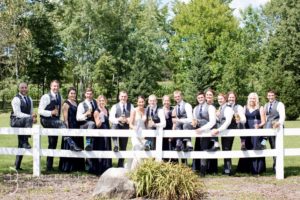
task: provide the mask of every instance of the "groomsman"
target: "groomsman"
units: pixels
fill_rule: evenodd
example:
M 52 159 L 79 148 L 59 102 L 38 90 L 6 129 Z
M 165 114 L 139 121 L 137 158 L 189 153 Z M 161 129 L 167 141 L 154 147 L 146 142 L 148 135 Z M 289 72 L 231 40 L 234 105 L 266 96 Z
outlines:
M 126 91 L 121 91 L 119 94 L 119 103 L 115 104 L 111 109 L 109 119 L 112 125 L 112 129 L 129 129 L 129 120 L 131 113 L 134 109 L 134 106 L 130 103 L 126 102 L 128 101 L 128 95 Z M 124 137 L 116 138 L 118 137 L 113 137 L 114 148 L 114 152 L 118 152 L 120 150 L 126 150 L 127 145 L 128 141 L 128 137 Z M 118 167 L 124 167 L 124 159 L 120 158 L 118 161 Z
M 218 96 L 218 102 L 220 106 L 218 111 L 217 114 L 218 128 L 211 131 L 212 135 L 216 135 L 225 130 L 229 128 L 232 123 L 232 121 L 234 113 L 231 107 L 226 104 L 226 95 L 221 93 Z M 225 151 L 230 151 L 232 148 L 234 137 L 223 137 L 221 138 L 222 144 L 222 150 Z M 230 175 L 232 174 L 232 162 L 230 158 L 225 158 L 224 161 L 224 165 L 223 174 Z
M 28 95 L 28 87 L 26 83 L 20 83 L 18 88 L 19 92 L 13 99 L 11 103 L 13 109 L 11 113 L 10 120 L 11 127 L 18 127 L 31 128 L 33 123 L 36 123 L 36 115 L 33 111 L 33 105 L 32 100 Z M 18 135 L 18 148 L 21 148 L 30 149 L 31 147 L 28 141 L 29 136 L 25 135 Z M 21 166 L 21 162 L 23 157 L 22 155 L 17 155 L 16 157 L 15 166 L 16 170 L 22 170 Z
M 227 93 L 228 101 L 228 106 L 232 108 L 234 112 L 233 120 L 232 121 L 228 128 L 229 129 L 244 129 L 246 121 L 245 113 L 244 108 L 240 105 L 236 103 L 237 97 L 237 95 L 232 91 L 231 91 Z M 246 150 L 246 137 L 241 137 L 241 150 Z
M 166 121 L 164 111 L 163 109 L 159 109 L 157 106 L 157 97 L 153 94 L 148 97 L 148 105 L 146 109 L 146 115 L 147 119 L 146 120 L 146 124 L 148 129 L 156 129 L 156 127 L 160 127 L 165 128 L 166 124 Z M 153 138 L 146 138 L 145 149 L 146 150 L 154 149 L 155 147 L 155 139 Z
M 175 130 L 192 130 L 193 128 L 191 124 L 192 122 L 193 117 L 192 110 L 192 106 L 188 103 L 184 101 L 182 95 L 181 91 L 177 90 L 178 91 L 174 91 L 173 96 L 174 94 L 174 99 L 177 105 L 175 107 L 173 113 L 175 114 L 175 118 L 173 118 L 173 122 L 175 126 Z M 191 143 L 191 138 L 177 138 L 176 141 L 176 150 L 179 151 L 192 151 L 193 147 Z M 184 147 L 184 145 L 183 140 L 185 143 L 186 142 Z
M 285 117 L 286 117 L 285 112 L 285 107 L 283 103 L 279 101 L 276 100 L 276 92 L 273 90 L 269 90 L 267 93 L 268 104 L 267 102 L 264 107 L 264 108 L 266 115 L 266 124 L 265 128 L 277 128 L 284 125 Z M 277 137 L 273 136 L 268 137 L 271 148 L 271 149 L 275 149 L 276 139 L 276 138 Z M 273 169 L 275 172 L 276 158 L 276 157 L 273 157 Z M 265 145 L 266 141 L 265 138 L 262 142 L 262 145 Z
M 50 91 L 48 94 L 44 94 L 41 98 L 38 110 L 38 112 L 40 115 L 41 119 L 41 123 L 44 128 L 66 128 L 66 126 L 63 121 L 60 120 L 62 103 L 62 98 L 60 94 L 59 93 L 59 81 L 55 80 L 53 80 L 50 85 Z M 48 149 L 56 149 L 57 144 L 58 136 L 48 136 Z M 46 168 L 47 166 L 47 171 L 49 171 L 53 170 L 53 157 L 47 157 L 47 161 Z
M 86 88 L 85 93 L 85 99 L 83 102 L 79 103 L 77 111 L 76 118 L 79 123 L 80 127 L 80 129 L 93 129 L 96 127 L 94 117 L 94 112 L 97 108 L 97 103 L 95 99 L 93 99 L 93 90 L 90 88 Z M 92 151 L 93 149 L 93 137 L 86 136 L 86 143 L 85 150 L 88 151 Z
M 192 124 L 195 129 L 197 134 L 201 134 L 201 133 L 209 130 L 215 126 L 216 122 L 216 110 L 214 106 L 206 103 L 205 94 L 204 92 L 198 92 L 197 97 L 198 105 L 194 108 L 193 113 L 193 120 Z M 194 171 L 199 170 L 201 176 L 205 176 L 207 168 L 207 160 L 205 159 L 194 159 L 193 162 L 193 169 Z M 209 145 L 211 138 L 207 137 L 203 137 L 201 138 L 196 138 L 195 145 L 195 150 L 199 150 L 202 151 L 207 150 L 209 149 Z

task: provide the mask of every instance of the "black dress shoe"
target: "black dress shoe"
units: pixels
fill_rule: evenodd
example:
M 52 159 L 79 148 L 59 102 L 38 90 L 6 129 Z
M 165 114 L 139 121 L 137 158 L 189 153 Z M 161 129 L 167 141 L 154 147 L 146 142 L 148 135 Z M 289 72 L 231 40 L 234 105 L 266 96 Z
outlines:
M 114 146 L 113 152 L 114 151 L 115 152 L 119 152 L 119 147 L 118 146 Z
M 74 144 L 75 145 L 71 145 L 70 148 L 70 150 L 73 151 L 77 152 L 82 151 L 82 149 L 78 147 L 78 146 Z
M 242 151 L 246 151 L 247 149 L 245 145 L 246 144 L 241 144 L 241 149 Z
M 176 145 L 175 150 L 178 151 L 182 151 L 184 148 L 183 142 L 181 140 L 177 140 L 176 143 Z
M 85 151 L 92 151 L 92 147 L 89 143 L 87 146 L 86 144 Z
M 210 152 L 214 152 L 220 150 L 220 147 L 216 147 L 214 146 L 206 151 Z
M 23 143 L 22 146 L 22 148 L 29 149 L 31 149 L 31 145 L 30 147 L 29 143 Z
M 16 171 L 20 171 L 24 170 L 20 167 L 14 169 L 18 170 Z

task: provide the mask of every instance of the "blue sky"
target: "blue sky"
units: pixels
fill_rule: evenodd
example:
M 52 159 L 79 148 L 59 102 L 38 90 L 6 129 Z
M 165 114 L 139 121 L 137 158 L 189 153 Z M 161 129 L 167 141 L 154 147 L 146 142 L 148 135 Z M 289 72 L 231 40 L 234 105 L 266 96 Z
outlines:
M 233 0 L 230 5 L 231 8 L 235 8 L 234 15 L 237 17 L 239 17 L 239 9 L 245 9 L 247 6 L 252 5 L 254 7 L 260 7 L 258 6 L 263 5 L 269 1 L 270 0 Z M 162 4 L 167 4 L 175 1 L 171 0 L 161 0 Z M 187 2 L 190 0 L 183 0 L 181 1 Z

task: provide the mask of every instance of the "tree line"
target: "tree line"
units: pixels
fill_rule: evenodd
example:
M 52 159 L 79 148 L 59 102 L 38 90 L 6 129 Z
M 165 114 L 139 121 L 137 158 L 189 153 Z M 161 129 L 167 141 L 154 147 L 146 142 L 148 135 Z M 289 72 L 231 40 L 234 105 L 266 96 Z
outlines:
M 155 0 L 34 0 L 5 0 L 0 3 L 0 95 L 2 99 L 11 99 L 16 91 L 16 84 L 21 81 L 26 81 L 32 84 L 32 95 L 37 99 L 48 90 L 51 79 L 59 79 L 65 88 L 71 85 L 77 86 L 80 95 L 87 86 L 92 86 L 97 93 L 106 95 L 109 99 L 116 99 L 119 91 L 125 89 L 129 92 L 129 97 L 133 99 L 140 94 L 147 96 L 154 93 L 158 96 L 172 93 L 176 88 L 184 91 L 186 101 L 194 102 L 197 91 L 210 87 L 220 92 L 234 91 L 240 96 L 246 96 L 254 90 L 264 97 L 267 90 L 271 88 L 277 91 L 281 101 L 285 103 L 288 120 L 299 118 L 300 108 L 299 72 L 300 68 L 300 12 L 300 0 L 273 0 L 259 8 L 247 7 L 241 14 L 241 19 L 237 19 L 229 6 L 230 0 L 196 0 L 185 3 L 174 1 L 172 11 Z

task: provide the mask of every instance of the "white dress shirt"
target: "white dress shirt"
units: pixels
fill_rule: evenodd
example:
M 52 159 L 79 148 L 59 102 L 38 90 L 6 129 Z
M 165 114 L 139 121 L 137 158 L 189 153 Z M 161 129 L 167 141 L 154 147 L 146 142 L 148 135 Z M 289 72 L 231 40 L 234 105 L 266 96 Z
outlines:
M 218 129 L 219 132 L 221 132 L 227 129 L 228 127 L 231 123 L 234 113 L 233 109 L 226 105 L 221 108 L 224 109 L 225 109 L 224 112 L 225 121 Z
M 185 105 L 184 103 L 183 101 L 182 101 L 178 104 L 180 105 L 180 109 L 182 109 L 183 105 L 183 103 L 185 106 L 184 108 L 186 112 L 187 116 L 187 118 L 184 118 L 178 119 L 179 122 L 184 123 L 192 123 L 193 115 L 193 111 L 192 107 L 189 103 L 185 102 Z M 176 108 L 177 109 L 178 109 L 177 105 Z
M 208 108 L 209 120 L 204 126 L 200 127 L 200 131 L 202 132 L 203 131 L 207 131 L 211 129 L 216 123 L 216 108 L 212 105 L 208 105 Z M 197 119 L 197 117 L 196 117 L 198 113 L 196 113 L 196 106 L 193 111 L 193 115 L 194 119 Z
M 11 103 L 13 111 L 13 116 L 18 117 L 16 118 L 21 118 L 30 117 L 31 115 L 24 113 L 21 112 L 21 101 L 19 97 L 14 97 Z M 31 110 L 30 112 L 32 115 L 33 111 L 33 104 L 32 100 L 29 96 L 25 96 L 30 100 L 31 106 Z M 26 103 L 26 102 L 23 95 L 19 93 L 19 94 L 22 98 L 25 103 Z
M 45 110 L 45 108 L 50 104 L 51 100 L 49 94 L 47 93 L 48 94 L 44 94 L 41 98 L 39 105 L 38 111 L 39 115 L 46 117 L 50 117 L 52 116 L 51 112 L 53 111 Z M 50 90 L 50 95 L 51 93 L 52 98 L 56 98 L 56 95 L 60 95 L 56 93 L 55 93 L 51 91 Z M 61 97 L 61 105 L 63 101 L 63 100 Z
M 86 103 L 88 107 L 88 109 L 92 109 L 91 101 L 87 99 L 86 98 L 83 102 L 79 103 L 77 110 L 76 117 L 77 121 L 84 121 L 88 118 L 87 117 L 85 114 L 84 103 Z M 96 106 L 95 104 L 94 106 Z
M 117 104 L 113 105 L 110 111 L 109 120 L 112 124 L 118 124 L 119 122 L 118 118 L 115 117 L 116 112 L 116 108 Z M 134 108 L 134 107 L 131 103 L 130 105 L 130 113 L 133 112 Z M 119 104 L 121 109 L 122 109 L 124 104 L 123 105 L 120 101 L 118 104 Z M 125 105 L 125 109 L 127 109 L 127 102 Z

